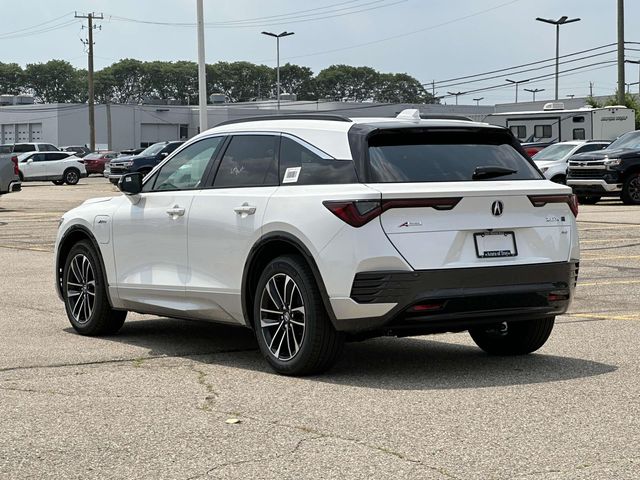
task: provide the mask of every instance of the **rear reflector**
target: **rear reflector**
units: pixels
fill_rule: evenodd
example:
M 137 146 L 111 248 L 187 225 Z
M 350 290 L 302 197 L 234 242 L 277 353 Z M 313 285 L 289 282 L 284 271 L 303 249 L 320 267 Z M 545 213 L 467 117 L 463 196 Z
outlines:
M 17 156 L 12 156 L 11 159 L 11 161 L 13 164 L 14 175 L 19 175 L 18 158 Z
M 437 210 L 452 210 L 460 201 L 462 197 L 453 197 L 449 198 L 433 198 L 411 199 L 392 199 L 380 201 L 374 200 L 332 201 L 324 201 L 323 205 L 335 215 L 342 220 L 352 226 L 357 228 L 362 226 L 380 215 L 385 211 L 396 208 L 433 208 Z
M 418 304 L 411 307 L 407 310 L 408 312 L 415 313 L 435 311 L 442 309 L 444 305 L 444 302 L 439 302 L 435 303 Z
M 566 203 L 570 208 L 575 217 L 577 217 L 579 208 L 577 199 L 576 195 L 572 194 L 557 194 L 553 195 L 529 195 L 528 197 L 534 207 L 542 207 L 549 203 Z

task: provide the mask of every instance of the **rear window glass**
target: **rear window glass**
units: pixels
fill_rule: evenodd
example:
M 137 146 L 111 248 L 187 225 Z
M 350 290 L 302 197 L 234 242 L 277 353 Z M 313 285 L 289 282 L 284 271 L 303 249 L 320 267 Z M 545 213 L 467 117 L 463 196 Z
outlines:
M 369 142 L 369 162 L 372 181 L 382 183 L 405 182 L 443 182 L 472 181 L 477 168 L 482 167 L 514 170 L 513 174 L 502 171 L 499 175 L 485 179 L 500 180 L 529 180 L 542 178 L 535 168 L 516 150 L 508 142 L 511 138 L 503 133 L 461 132 L 429 132 L 417 134 L 402 134 L 373 136 Z
M 14 147 L 13 152 L 16 153 L 28 152 L 35 151 L 36 149 L 35 145 L 29 144 L 16 144 Z

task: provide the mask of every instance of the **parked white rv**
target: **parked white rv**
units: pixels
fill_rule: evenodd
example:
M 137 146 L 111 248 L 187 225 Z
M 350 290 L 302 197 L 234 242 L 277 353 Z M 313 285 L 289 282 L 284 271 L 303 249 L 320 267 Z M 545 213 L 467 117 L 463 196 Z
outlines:
M 520 111 L 489 114 L 484 121 L 490 124 L 510 128 L 514 135 L 522 142 L 547 142 L 551 143 L 575 140 L 614 140 L 619 136 L 635 129 L 635 111 L 624 106 L 609 106 L 601 108 L 595 108 L 587 106 L 576 109 L 564 109 L 564 104 L 560 102 L 546 103 L 541 111 Z

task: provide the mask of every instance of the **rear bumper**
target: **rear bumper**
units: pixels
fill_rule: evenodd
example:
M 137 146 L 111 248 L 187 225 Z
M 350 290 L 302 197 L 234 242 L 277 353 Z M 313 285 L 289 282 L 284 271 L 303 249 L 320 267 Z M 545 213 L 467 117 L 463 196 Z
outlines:
M 589 193 L 608 194 L 622 192 L 622 183 L 608 183 L 604 180 L 578 180 L 569 178 L 567 181 L 567 185 L 571 187 L 576 194 Z
M 367 272 L 357 274 L 354 280 L 350 299 L 353 304 L 353 318 L 339 318 L 334 322 L 339 330 L 370 335 L 388 334 L 407 335 L 466 330 L 475 326 L 506 321 L 526 320 L 562 314 L 568 309 L 576 284 L 579 265 L 577 261 L 540 264 L 403 272 Z M 375 317 L 357 315 L 358 305 L 365 311 L 373 312 L 382 310 L 387 312 Z M 428 306 L 428 310 L 411 311 L 417 305 Z

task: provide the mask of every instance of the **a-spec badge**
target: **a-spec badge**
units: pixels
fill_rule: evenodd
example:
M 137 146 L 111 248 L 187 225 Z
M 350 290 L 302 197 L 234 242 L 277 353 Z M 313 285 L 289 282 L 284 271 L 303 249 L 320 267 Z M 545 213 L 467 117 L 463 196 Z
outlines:
M 498 200 L 499 201 L 494 201 L 491 206 L 491 211 L 494 216 L 500 216 L 503 214 L 504 208 L 503 202 Z
M 414 221 L 410 222 L 408 221 L 399 225 L 398 228 L 407 227 L 413 227 L 422 226 L 422 222 L 418 221 Z

